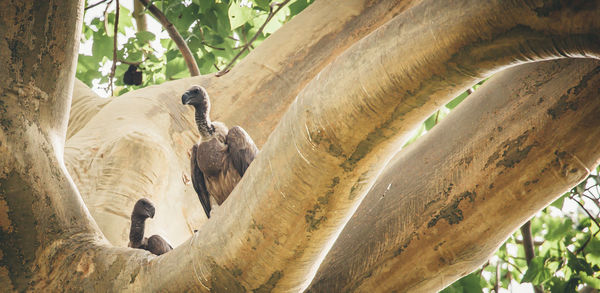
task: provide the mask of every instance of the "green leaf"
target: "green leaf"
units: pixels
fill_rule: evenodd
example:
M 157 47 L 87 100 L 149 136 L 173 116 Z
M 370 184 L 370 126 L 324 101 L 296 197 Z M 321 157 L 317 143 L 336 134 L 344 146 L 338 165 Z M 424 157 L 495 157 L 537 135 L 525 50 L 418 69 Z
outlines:
M 545 237 L 545 239 L 550 241 L 562 239 L 568 231 L 572 229 L 573 223 L 570 218 L 552 218 L 552 221 L 547 222 L 548 228 L 548 233 Z
M 201 0 L 193 0 L 192 3 L 196 3 L 194 4 L 198 5 L 198 11 L 200 12 L 204 12 L 208 10 L 208 9 L 212 7 L 213 1 Z
M 554 276 L 551 280 L 550 292 L 555 293 L 576 293 L 576 289 L 578 282 L 578 280 L 570 281 L 568 282 Z
M 435 126 L 438 122 L 438 117 L 439 113 L 440 112 L 436 111 L 424 122 L 426 130 L 429 130 Z
M 586 259 L 579 258 L 574 254 L 569 251 L 567 251 L 568 261 L 567 266 L 577 273 L 582 272 L 588 273 L 586 274 L 591 275 L 593 275 L 593 271 L 591 265 L 584 260 Z
M 119 19 L 119 23 L 118 32 L 119 32 L 125 35 L 127 33 L 126 32 L 125 28 L 128 27 L 133 28 L 132 17 L 131 11 L 124 6 L 120 4 Z
M 144 43 L 155 40 L 156 36 L 151 32 L 146 31 L 136 32 L 136 37 L 139 42 L 143 42 Z
M 568 193 L 566 193 L 562 195 L 550 205 L 553 206 L 557 208 L 562 210 L 563 204 L 565 199 L 568 195 Z
M 468 92 L 465 91 L 457 97 L 453 99 L 453 100 L 446 104 L 446 107 L 450 109 L 454 109 L 457 106 L 469 95 Z
M 600 239 L 597 238 L 599 237 L 593 237 L 587 245 L 585 249 L 586 255 L 586 260 L 588 260 L 591 265 L 593 265 L 600 266 Z
M 111 56 L 112 59 L 113 38 L 103 34 L 96 33 L 94 36 L 92 47 L 92 55 L 96 57 Z
M 187 67 L 183 58 L 184 57 L 177 57 L 167 62 L 166 71 L 166 76 L 167 80 L 174 79 L 176 75 L 180 74 L 183 71 L 187 71 Z
M 232 3 L 229 9 L 229 16 L 230 26 L 232 30 L 237 28 L 246 23 L 253 18 L 254 14 L 252 9 L 248 7 L 244 6 L 240 6 L 240 5 L 236 3 Z
M 160 42 L 163 48 L 167 50 L 172 49 L 172 48 L 177 46 L 175 44 L 170 38 L 168 39 L 160 39 Z
M 551 272 L 544 267 L 544 258 L 537 256 L 532 259 L 532 260 L 528 267 L 528 268 L 521 281 L 521 283 L 527 282 L 532 284 L 537 285 L 541 284 L 549 280 L 552 276 Z
M 582 281 L 591 287 L 596 289 L 600 289 L 600 279 L 596 277 L 590 276 L 580 271 L 578 275 Z
M 253 0 L 252 2 L 254 3 L 256 7 L 260 8 L 260 9 L 265 11 L 269 11 L 270 7 L 269 8 L 270 1 L 268 0 Z
M 308 6 L 309 4 L 307 0 L 298 0 L 293 3 L 289 5 L 290 13 L 291 16 L 294 16 L 298 14 Z
M 441 293 L 452 293 L 457 292 L 455 293 L 470 292 L 482 292 L 482 288 L 479 275 L 472 273 L 457 281 L 440 292 Z

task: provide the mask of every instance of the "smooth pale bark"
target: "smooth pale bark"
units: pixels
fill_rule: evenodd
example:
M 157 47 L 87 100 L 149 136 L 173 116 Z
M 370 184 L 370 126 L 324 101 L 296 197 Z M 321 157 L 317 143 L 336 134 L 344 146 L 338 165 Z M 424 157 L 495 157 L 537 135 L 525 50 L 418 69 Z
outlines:
M 597 147 L 600 135 L 600 62 L 593 60 L 559 60 L 525 65 L 499 73 L 489 80 L 430 132 L 396 156 L 371 189 L 327 256 L 309 288 L 310 292 L 390 292 L 435 292 L 482 265 L 504 240 L 525 221 L 569 188 L 582 180 L 599 163 L 600 151 Z
M 82 238 L 89 240 L 100 240 L 101 235 L 80 197 L 63 164 L 63 150 L 75 68 L 75 63 L 82 17 L 82 1 L 16 1 L 2 4 L 0 13 L 0 199 L 0 287 L 4 290 L 26 291 L 39 285 L 38 272 L 47 268 L 48 261 L 43 256 L 52 256 L 52 251 L 70 246 L 67 239 Z
M 141 281 L 152 275 L 160 275 L 163 279 L 153 282 L 154 290 L 201 288 L 251 290 L 266 288 L 292 292 L 302 289 L 343 225 L 383 167 L 402 143 L 407 134 L 437 107 L 480 79 L 495 71 L 520 62 L 560 57 L 564 55 L 593 56 L 598 52 L 597 7 L 531 7 L 521 3 L 461 1 L 454 8 L 438 1 L 424 1 L 370 34 L 340 55 L 306 86 L 286 113 L 237 187 L 211 220 L 204 224 L 196 236 L 162 258 L 159 266 L 152 266 L 148 274 L 141 275 Z M 358 76 L 343 78 L 349 72 L 357 72 Z M 187 255 L 186 264 L 180 262 Z
M 96 114 L 103 107 L 113 100 L 111 99 L 102 98 L 95 93 L 85 84 L 79 80 L 75 78 L 73 92 L 74 92 L 72 100 L 66 137 L 67 140 L 84 127 Z
M 519 6 L 515 3 L 466 1 L 456 1 L 456 7 L 451 9 L 435 1 L 427 1 L 398 16 L 341 54 L 304 88 L 281 121 L 230 198 L 192 239 L 161 257 L 153 258 L 138 250 L 112 247 L 102 243 L 81 201 L 72 185 L 49 184 L 36 186 L 35 195 L 47 194 L 56 204 L 36 212 L 56 211 L 59 215 L 77 213 L 68 224 L 84 231 L 81 238 L 60 230 L 56 235 L 65 236 L 39 257 L 40 268 L 35 277 L 46 290 L 73 290 L 82 288 L 101 290 L 141 289 L 169 291 L 198 290 L 298 290 L 303 287 L 344 224 L 409 130 L 430 114 L 436 107 L 479 79 L 506 66 L 525 61 L 559 57 L 565 54 L 580 56 L 598 53 L 598 7 L 540 7 Z M 179 98 L 169 87 L 197 82 L 200 78 L 185 80 L 134 92 L 107 104 L 69 140 L 70 159 L 88 162 L 88 166 L 73 167 L 82 187 L 91 189 L 88 199 L 104 192 L 113 196 L 113 205 L 92 207 L 108 209 L 125 207 L 117 198 L 159 194 L 163 197 L 158 205 L 182 207 L 182 195 L 175 182 L 182 174 L 187 161 L 184 154 L 194 136 L 192 122 L 181 117 L 192 113 L 179 105 Z M 62 115 L 47 126 L 66 124 L 66 117 Z M 72 191 L 70 195 L 45 192 L 54 188 Z M 15 157 L 23 153 L 23 148 L 13 147 Z M 232 80 L 230 87 L 240 86 L 243 93 L 243 84 Z M 293 83 L 300 87 L 306 74 Z M 57 104 L 70 103 L 68 95 Z M 50 167 L 61 166 L 59 161 L 48 163 Z M 9 188 L 8 197 L 20 193 Z M 9 136 L 9 148 L 17 140 Z M 113 171 L 126 165 L 124 173 Z M 8 213 L 7 219 L 14 220 L 16 215 Z M 26 114 L 35 111 L 24 107 Z M 128 171 L 143 168 L 141 173 Z M 96 161 L 103 167 L 92 167 Z M 70 227 L 59 222 L 59 228 Z M 104 142 L 94 147 L 93 141 Z M 27 229 L 18 229 L 25 236 Z
M 211 113 L 213 120 L 225 121 L 229 126 L 240 125 L 249 132 L 258 146 L 262 145 L 300 89 L 326 65 L 345 49 L 417 1 L 391 1 L 342 0 L 336 1 L 317 1 L 271 36 L 223 77 L 205 76 L 174 81 L 128 93 L 120 97 L 107 100 L 90 95 L 89 90 L 76 84 L 66 149 L 66 164 L 92 214 L 111 243 L 118 246 L 126 246 L 130 212 L 136 200 L 143 196 L 151 198 L 157 205 L 156 219 L 149 221 L 147 231 L 165 236 L 172 244 L 180 245 L 207 219 L 199 212 L 202 208 L 189 181 L 189 149 L 199 136 L 194 123 L 192 108 L 180 106 L 181 94 L 193 84 L 204 84 L 211 96 L 213 105 Z

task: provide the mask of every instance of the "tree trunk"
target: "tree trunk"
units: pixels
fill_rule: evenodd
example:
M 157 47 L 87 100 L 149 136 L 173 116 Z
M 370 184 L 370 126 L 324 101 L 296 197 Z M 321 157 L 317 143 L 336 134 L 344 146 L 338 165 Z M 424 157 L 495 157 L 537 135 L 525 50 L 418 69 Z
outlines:
M 171 291 L 200 290 L 233 291 L 300 291 L 309 284 L 319 264 L 345 224 L 388 161 L 408 137 L 408 133 L 440 105 L 479 80 L 512 64 L 569 56 L 599 56 L 599 6 L 592 3 L 547 6 L 505 1 L 455 1 L 454 6 L 438 1 L 379 1 L 318 1 L 269 38 L 225 77 L 202 76 L 145 88 L 104 103 L 77 85 L 71 118 L 73 128 L 65 147 L 65 161 L 92 215 L 112 245 L 100 233 L 63 166 L 62 155 L 77 39 L 79 32 L 81 7 L 56 5 L 60 21 L 21 7 L 32 4 L 11 4 L 2 19 L 9 49 L 29 40 L 30 36 L 42 35 L 42 54 L 30 54 L 25 50 L 13 50 L 13 56 L 2 55 L 1 61 L 18 69 L 3 74 L 5 83 L 15 80 L 25 86 L 3 85 L 0 148 L 11 155 L 1 158 L 0 201 L 2 232 L 3 241 L 0 280 L 16 289 L 77 290 L 138 290 Z M 230 125 L 241 124 L 263 148 L 225 204 L 205 224 L 202 211 L 191 186 L 185 184 L 189 163 L 188 150 L 197 138 L 191 110 L 180 105 L 180 94 L 193 83 L 203 84 L 214 99 L 213 117 Z M 179 247 L 161 257 L 154 257 L 143 251 L 125 248 L 128 218 L 136 198 L 148 196 L 157 204 L 156 216 L 150 223 L 149 232 L 164 235 Z M 430 253 L 421 263 L 431 263 L 432 269 L 423 276 L 417 266 L 384 274 L 386 267 L 370 267 L 374 277 L 360 285 L 369 288 L 370 280 L 379 280 L 391 289 L 434 287 L 421 279 L 413 277 L 408 285 L 393 283 L 401 276 L 421 275 L 426 280 L 440 278 L 435 272 L 455 270 L 450 261 Z M 443 201 L 430 199 L 432 209 L 428 215 L 410 209 L 407 215 L 428 223 L 439 212 L 437 221 L 428 229 L 411 228 L 411 233 L 428 233 L 428 239 L 445 239 L 439 228 L 453 220 L 453 213 L 444 207 L 453 205 L 450 196 Z M 498 179 L 498 189 L 512 191 L 497 195 L 532 203 L 522 195 L 524 183 L 511 177 L 514 171 L 496 175 L 505 153 L 490 161 L 495 167 L 478 169 L 469 183 L 488 176 Z M 566 169 L 565 181 L 559 182 L 561 191 L 586 173 L 582 167 Z M 528 185 L 540 192 L 556 189 L 556 180 L 542 178 Z M 484 209 L 460 205 L 462 213 L 483 224 Z M 24 32 L 17 10 L 40 25 Z M 555 117 L 543 119 L 555 123 L 572 118 L 571 112 L 558 109 Z M 554 157 L 560 166 L 574 166 L 573 159 L 559 151 Z M 498 237 L 478 238 L 477 243 L 486 249 L 497 245 Z M 513 222 L 494 223 L 500 235 L 508 236 Z M 520 203 L 518 216 L 531 216 L 536 209 Z M 400 257 L 418 257 L 409 251 L 414 245 L 399 253 Z M 454 172 L 450 170 L 435 174 L 434 182 Z M 363 253 L 366 263 L 383 255 Z M 480 156 L 494 157 L 485 149 L 475 148 Z M 584 114 L 597 108 L 586 104 L 580 108 Z M 531 145 L 534 135 L 516 141 Z M 518 171 L 525 173 L 533 167 L 519 164 Z M 540 135 L 539 147 L 531 147 L 530 154 L 547 142 Z M 473 241 L 477 235 L 472 230 L 465 239 Z M 495 121 L 485 121 L 487 127 L 496 128 Z M 597 160 L 591 156 L 580 159 L 584 162 Z M 472 241 L 461 248 L 472 249 Z M 354 255 L 345 254 L 342 259 L 352 259 Z M 187 241 L 193 229 L 200 229 Z M 590 90 L 583 84 L 578 90 Z M 461 270 L 473 269 L 466 264 Z

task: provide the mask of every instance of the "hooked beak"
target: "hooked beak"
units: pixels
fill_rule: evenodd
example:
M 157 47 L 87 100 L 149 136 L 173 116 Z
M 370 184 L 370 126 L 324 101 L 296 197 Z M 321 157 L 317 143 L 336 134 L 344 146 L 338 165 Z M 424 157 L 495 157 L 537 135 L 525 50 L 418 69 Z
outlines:
M 149 217 L 152 218 L 154 217 L 155 213 L 155 208 L 153 207 L 149 212 Z
M 190 99 L 190 98 L 187 92 L 183 94 L 182 97 L 182 103 L 183 105 L 187 105 Z

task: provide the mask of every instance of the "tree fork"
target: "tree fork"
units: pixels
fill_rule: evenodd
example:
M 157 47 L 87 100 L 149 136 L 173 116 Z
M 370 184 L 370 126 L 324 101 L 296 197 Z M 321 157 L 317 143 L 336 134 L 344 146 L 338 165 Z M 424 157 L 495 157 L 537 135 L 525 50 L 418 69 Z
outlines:
M 595 6 L 588 9 L 566 6 L 554 11 L 554 7 L 530 7 L 523 3 L 458 1 L 455 7 L 436 1 L 423 1 L 405 14 L 401 14 L 360 41 L 343 53 L 304 88 L 271 135 L 257 158 L 215 217 L 201 228 L 202 235 L 211 235 L 209 239 L 191 239 L 183 247 L 191 246 L 194 259 L 187 262 L 199 274 L 192 278 L 192 273 L 156 267 L 156 273 L 164 277 L 164 288 L 176 278 L 184 286 L 232 285 L 222 279 L 234 280 L 237 287 L 251 290 L 271 284 L 277 290 L 300 290 L 310 278 L 309 273 L 320 262 L 322 253 L 337 234 L 381 169 L 411 130 L 440 105 L 488 75 L 511 64 L 561 57 L 565 55 L 594 56 L 599 52 L 596 28 L 599 24 L 591 20 L 600 13 Z M 334 79 L 346 72 L 360 72 L 360 79 Z M 165 256 L 162 262 L 172 268 L 180 253 Z M 254 232 L 252 227 L 262 226 L 269 222 L 269 229 Z M 553 17 L 546 17 L 539 9 L 551 9 Z M 481 15 L 499 22 L 481 22 Z M 191 277 L 186 283 L 180 277 L 180 273 Z M 412 42 L 399 43 L 398 35 Z M 235 222 L 223 215 L 237 215 Z M 504 17 L 506 13 L 520 16 L 512 18 Z M 440 15 L 429 20 L 423 15 Z M 477 30 L 465 31 L 465 27 L 476 27 Z M 269 264 L 258 269 L 256 263 Z M 227 230 L 227 237 L 217 236 Z M 556 23 L 557 18 L 570 20 Z M 424 52 L 418 48 L 431 48 Z

